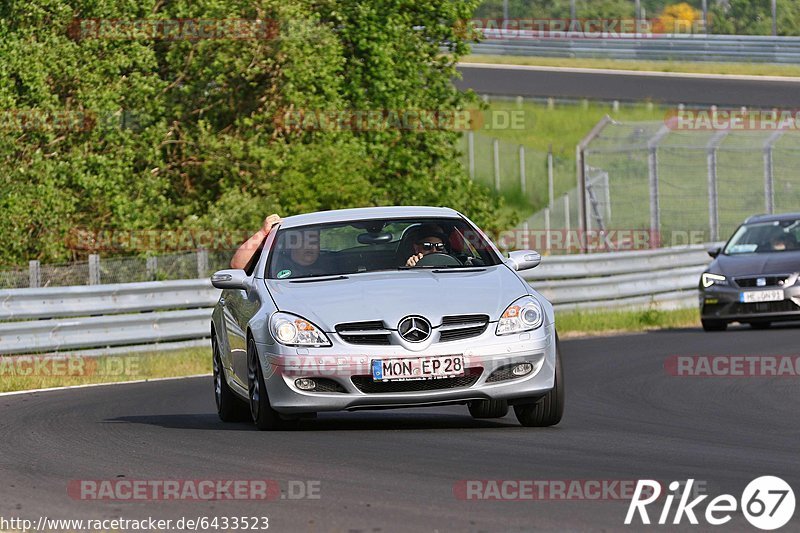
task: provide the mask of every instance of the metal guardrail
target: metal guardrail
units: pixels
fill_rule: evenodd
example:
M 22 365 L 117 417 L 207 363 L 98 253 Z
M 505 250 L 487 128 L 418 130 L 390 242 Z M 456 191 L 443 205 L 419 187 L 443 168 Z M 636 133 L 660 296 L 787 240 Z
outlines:
M 697 287 L 700 275 L 710 261 L 705 246 L 691 246 L 678 249 L 670 248 L 648 251 L 594 254 L 575 256 L 546 257 L 539 268 L 523 273 L 523 277 L 538 291 L 550 300 L 558 311 L 581 309 L 614 308 L 645 308 L 653 306 L 663 309 L 687 308 L 698 304 Z
M 0 290 L 0 354 L 48 353 L 86 349 L 130 347 L 131 351 L 154 343 L 175 343 L 183 348 L 189 340 L 208 339 L 210 332 L 210 314 L 220 292 L 205 279 L 29 289 Z M 524 278 L 554 303 L 557 310 L 607 308 L 638 308 L 656 306 L 663 308 L 689 307 L 697 304 L 697 285 L 699 276 L 709 261 L 704 247 L 694 246 L 689 248 L 567 256 L 546 256 L 538 268 L 524 273 Z
M 499 30 L 483 30 L 486 37 L 481 43 L 472 45 L 472 54 L 537 56 L 563 58 L 605 58 L 629 60 L 651 60 L 736 61 L 795 64 L 800 62 L 800 37 L 735 36 L 731 35 L 661 34 L 638 37 L 634 34 L 621 34 L 599 38 L 585 37 L 581 34 L 564 33 L 562 37 L 543 36 L 523 31 L 510 33 Z

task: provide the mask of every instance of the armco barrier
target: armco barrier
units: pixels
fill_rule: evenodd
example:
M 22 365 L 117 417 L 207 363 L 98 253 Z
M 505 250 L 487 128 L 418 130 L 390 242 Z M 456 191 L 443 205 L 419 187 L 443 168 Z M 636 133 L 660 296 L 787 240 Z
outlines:
M 566 33 L 558 37 L 541 37 L 532 32 L 505 33 L 495 30 L 484 30 L 485 40 L 472 46 L 472 54 L 534 56 L 564 58 L 602 58 L 632 60 L 744 61 L 795 64 L 800 62 L 800 37 L 791 37 L 679 34 L 641 37 L 631 34 L 622 34 L 604 38 L 593 38 Z
M 221 292 L 213 287 L 208 279 L 29 289 L 0 290 L 0 354 L 47 353 L 90 349 L 170 343 L 185 347 L 185 341 L 209 338 L 211 310 Z M 689 248 L 566 256 L 546 256 L 539 267 L 523 274 L 530 284 L 553 302 L 556 310 L 610 308 L 640 308 L 654 306 L 665 308 L 689 307 L 697 304 L 697 285 L 699 277 L 709 260 L 704 247 L 694 246 Z

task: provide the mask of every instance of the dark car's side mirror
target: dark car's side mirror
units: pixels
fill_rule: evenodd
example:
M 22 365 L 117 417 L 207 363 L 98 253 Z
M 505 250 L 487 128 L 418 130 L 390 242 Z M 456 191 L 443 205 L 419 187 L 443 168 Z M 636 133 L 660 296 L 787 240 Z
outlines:
M 248 277 L 246 272 L 244 270 L 236 269 L 228 269 L 215 272 L 211 277 L 211 281 L 213 286 L 219 289 L 244 289 L 246 281 Z
M 717 258 L 719 254 L 720 255 L 722 248 L 718 246 L 714 246 L 716 247 L 709 248 L 707 251 L 708 255 L 712 258 Z

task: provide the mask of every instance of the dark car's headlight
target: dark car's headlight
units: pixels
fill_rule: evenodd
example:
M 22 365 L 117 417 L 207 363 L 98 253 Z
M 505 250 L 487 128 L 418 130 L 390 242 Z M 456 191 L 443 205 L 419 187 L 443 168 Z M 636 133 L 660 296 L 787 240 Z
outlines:
M 276 312 L 271 318 L 270 323 L 271 331 L 274 338 L 280 343 L 287 346 L 311 346 L 316 347 L 327 346 L 331 346 L 331 343 L 323 332 L 316 326 L 312 323 L 298 316 L 280 312 Z
M 704 288 L 712 287 L 710 286 L 714 285 L 718 285 L 725 286 L 729 285 L 727 278 L 723 275 L 716 274 L 710 273 L 703 273 L 701 277 L 701 283 Z
M 539 303 L 532 296 L 526 296 L 517 300 L 506 309 L 498 322 L 496 333 L 498 335 L 504 335 L 532 330 L 539 328 L 543 324 L 544 318 L 544 313 Z

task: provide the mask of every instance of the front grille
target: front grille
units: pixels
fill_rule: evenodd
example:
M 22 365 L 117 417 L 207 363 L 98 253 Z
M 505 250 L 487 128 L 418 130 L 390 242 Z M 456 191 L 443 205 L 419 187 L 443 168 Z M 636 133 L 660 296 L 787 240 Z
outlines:
M 442 324 L 439 329 L 440 333 L 439 342 L 453 341 L 465 339 L 481 335 L 486 329 L 490 318 L 486 315 L 457 315 L 443 317 Z
M 514 375 L 512 371 L 516 365 L 510 365 L 501 368 L 495 371 L 486 379 L 486 383 L 490 383 L 503 381 L 507 380 L 520 378 L 521 376 Z
M 347 393 L 346 389 L 340 384 L 332 379 L 324 378 L 313 378 L 316 383 L 316 387 L 310 392 L 337 393 Z
M 354 385 L 362 392 L 369 394 L 414 392 L 451 389 L 469 387 L 473 385 L 478 379 L 484 370 L 479 367 L 467 368 L 465 375 L 460 377 L 422 380 L 398 381 L 382 382 L 373 380 L 372 376 L 353 376 L 351 379 Z
M 730 315 L 742 315 L 768 313 L 781 313 L 786 312 L 788 313 L 800 311 L 800 308 L 792 300 L 782 300 L 784 301 L 770 302 L 748 303 L 736 303 L 731 306 L 730 311 Z
M 785 286 L 785 284 L 790 275 L 787 274 L 783 275 L 760 276 L 748 277 L 733 278 L 738 286 L 744 288 L 770 287 Z M 765 279 L 765 285 L 757 285 L 757 279 Z
M 335 328 L 337 332 L 344 342 L 351 344 L 366 345 L 389 345 L 391 342 L 391 332 L 386 329 L 382 321 L 365 321 L 363 322 L 357 322 L 338 324 Z

